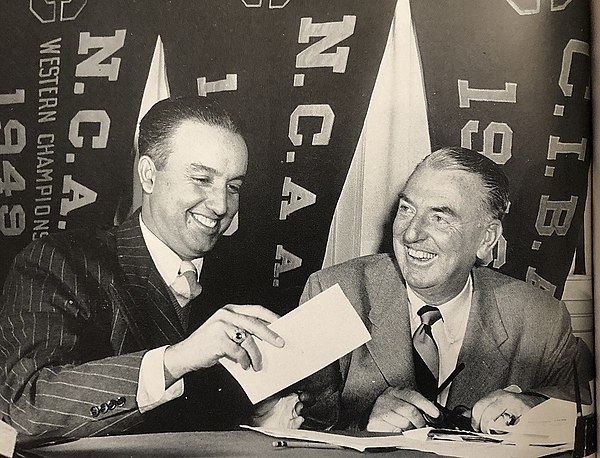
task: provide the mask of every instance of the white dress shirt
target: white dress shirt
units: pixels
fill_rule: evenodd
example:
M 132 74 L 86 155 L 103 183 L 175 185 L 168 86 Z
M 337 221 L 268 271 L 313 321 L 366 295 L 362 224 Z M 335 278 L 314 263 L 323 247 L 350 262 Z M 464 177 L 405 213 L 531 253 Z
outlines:
M 143 357 L 140 368 L 136 398 L 139 410 L 143 413 L 181 396 L 185 390 L 182 378 L 165 390 L 165 384 L 163 362 L 166 345 L 149 351 Z M 160 275 L 167 285 L 171 284 L 179 273 L 179 269 L 182 261 L 178 255 L 152 233 L 143 222 L 140 214 L 140 225 L 143 237 L 152 259 Z M 199 278 L 203 262 L 203 257 L 190 261 L 195 265 Z
M 473 284 L 470 274 L 461 292 L 448 302 L 437 306 L 441 313 L 442 319 L 433 324 L 431 328 L 433 336 L 438 348 L 439 360 L 439 385 L 443 382 L 456 367 L 459 354 L 464 338 L 473 295 Z M 417 313 L 419 309 L 428 304 L 418 297 L 407 283 L 407 291 L 409 302 L 411 332 L 412 336 L 422 322 Z M 450 385 L 436 398 L 440 404 L 446 406 Z

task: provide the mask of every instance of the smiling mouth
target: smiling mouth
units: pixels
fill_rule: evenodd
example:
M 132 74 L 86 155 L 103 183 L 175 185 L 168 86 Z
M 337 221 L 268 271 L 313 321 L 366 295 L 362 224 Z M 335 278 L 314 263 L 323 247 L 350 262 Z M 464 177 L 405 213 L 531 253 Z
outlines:
M 436 258 L 438 255 L 436 254 L 420 250 L 412 249 L 414 248 L 407 247 L 407 252 L 410 258 L 423 262 L 429 261 Z
M 195 220 L 204 226 L 205 226 L 211 229 L 215 228 L 218 222 L 218 220 L 210 218 L 204 216 L 199 214 L 191 213 L 192 218 Z

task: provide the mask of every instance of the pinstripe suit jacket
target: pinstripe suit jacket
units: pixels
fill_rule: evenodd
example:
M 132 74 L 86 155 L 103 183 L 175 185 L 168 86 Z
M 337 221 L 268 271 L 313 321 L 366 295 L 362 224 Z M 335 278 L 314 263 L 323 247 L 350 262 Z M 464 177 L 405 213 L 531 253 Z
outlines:
M 180 341 L 186 336 L 174 309 L 175 299 L 155 267 L 143 240 L 137 212 L 123 224 L 109 232 L 80 230 L 51 235 L 35 241 L 17 256 L 6 281 L 0 311 L 0 409 L 3 419 L 25 434 L 83 436 L 128 432 L 173 430 L 228 429 L 236 426 L 251 405 L 239 387 L 220 365 L 185 377 L 185 395 L 142 415 L 139 411 L 136 401 L 140 363 L 146 350 Z M 194 329 L 226 301 L 211 293 L 210 267 L 205 265 L 202 276 L 203 294 L 191 306 L 190 328 Z M 89 410 L 104 403 L 113 407 L 95 417 Z
M 523 389 L 574 400 L 573 359 L 578 361 L 580 380 L 587 382 L 593 377 L 591 356 L 585 344 L 574 337 L 571 331 L 570 318 L 564 304 L 546 293 L 523 282 L 486 268 L 475 268 L 473 272 L 474 292 L 464 340 L 457 363 L 465 362 L 465 368 L 451 385 L 447 405 L 450 409 L 460 404 L 472 407 L 482 396 L 515 383 Z M 339 284 L 371 333 L 372 339 L 305 383 L 305 388 L 310 390 L 312 385 L 330 385 L 329 391 L 313 409 L 312 416 L 322 419 L 325 424 L 343 428 L 359 424 L 367 418 L 377 397 L 388 387 L 415 388 L 415 381 L 408 299 L 403 279 L 395 261 L 390 255 L 382 254 L 358 258 L 315 273 L 308 280 L 301 301 L 307 300 L 335 283 Z

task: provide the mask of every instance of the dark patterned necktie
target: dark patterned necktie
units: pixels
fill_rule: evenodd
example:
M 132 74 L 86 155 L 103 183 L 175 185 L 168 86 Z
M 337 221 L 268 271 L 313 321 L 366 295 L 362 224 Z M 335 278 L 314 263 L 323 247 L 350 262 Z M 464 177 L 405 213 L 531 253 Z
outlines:
M 434 323 L 441 319 L 441 313 L 438 308 L 428 305 L 424 305 L 417 313 L 421 319 L 421 323 L 413 335 L 413 341 L 416 383 L 418 391 L 429 399 L 433 400 L 436 396 L 438 381 L 439 355 L 437 345 L 433 337 L 431 329 Z
M 198 296 L 201 292 L 202 288 L 198 281 L 198 274 L 196 268 L 192 262 L 188 261 L 182 261 L 179 271 L 179 274 L 170 286 L 174 293 L 179 305 L 175 309 L 184 329 L 187 329 L 189 314 L 189 307 L 185 305 L 191 300 Z

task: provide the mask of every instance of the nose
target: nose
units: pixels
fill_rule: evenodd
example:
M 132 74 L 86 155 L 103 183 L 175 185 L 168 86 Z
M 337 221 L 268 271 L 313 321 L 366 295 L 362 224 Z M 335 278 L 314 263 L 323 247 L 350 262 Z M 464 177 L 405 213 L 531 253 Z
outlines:
M 206 207 L 210 210 L 217 216 L 223 216 L 227 211 L 228 204 L 227 199 L 227 191 L 226 186 L 213 186 L 208 193 L 207 198 L 205 202 Z
M 403 237 L 405 243 L 413 243 L 417 242 L 426 238 L 426 235 L 424 223 L 421 217 L 416 215 L 405 223 L 405 227 Z

